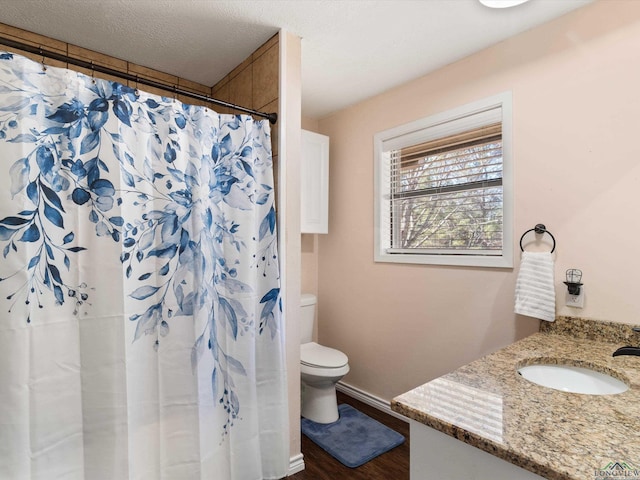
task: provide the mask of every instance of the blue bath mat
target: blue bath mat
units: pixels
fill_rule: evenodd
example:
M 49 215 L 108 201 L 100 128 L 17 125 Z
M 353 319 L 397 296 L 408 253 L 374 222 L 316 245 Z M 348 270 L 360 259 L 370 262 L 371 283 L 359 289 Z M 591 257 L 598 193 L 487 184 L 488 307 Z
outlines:
M 314 442 L 343 464 L 352 468 L 356 468 L 382 454 L 403 443 L 405 438 L 400 434 L 371 418 L 347 404 L 338 405 L 339 417 L 336 422 L 325 424 L 316 423 L 305 418 L 300 419 L 302 432 Z

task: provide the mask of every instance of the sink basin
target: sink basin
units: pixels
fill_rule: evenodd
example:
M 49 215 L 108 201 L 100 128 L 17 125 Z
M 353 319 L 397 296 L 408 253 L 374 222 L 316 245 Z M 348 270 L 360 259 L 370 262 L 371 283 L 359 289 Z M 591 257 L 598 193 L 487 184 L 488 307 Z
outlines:
M 567 392 L 596 395 L 605 395 L 621 393 L 628 389 L 628 385 L 613 376 L 587 368 L 569 365 L 551 364 L 536 364 L 520 367 L 518 370 L 519 374 L 527 380 L 542 386 Z

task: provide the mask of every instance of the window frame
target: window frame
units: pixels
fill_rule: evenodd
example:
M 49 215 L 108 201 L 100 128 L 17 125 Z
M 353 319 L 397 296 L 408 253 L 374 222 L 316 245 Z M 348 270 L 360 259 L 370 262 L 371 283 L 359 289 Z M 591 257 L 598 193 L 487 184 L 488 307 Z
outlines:
M 499 94 L 411 122 L 374 134 L 374 262 L 381 262 L 461 266 L 507 268 L 513 268 L 514 241 L 513 234 L 513 157 L 512 134 L 512 92 L 504 92 Z M 474 254 L 473 249 L 456 254 L 412 253 L 397 252 L 392 254 L 387 251 L 390 246 L 389 240 L 390 212 L 388 196 L 390 191 L 389 174 L 384 170 L 387 162 L 385 154 L 385 143 L 413 145 L 418 143 L 438 127 L 457 120 L 489 110 L 497 107 L 501 107 L 502 127 L 502 149 L 503 175 L 502 179 L 503 199 L 503 241 L 501 254 L 489 255 Z

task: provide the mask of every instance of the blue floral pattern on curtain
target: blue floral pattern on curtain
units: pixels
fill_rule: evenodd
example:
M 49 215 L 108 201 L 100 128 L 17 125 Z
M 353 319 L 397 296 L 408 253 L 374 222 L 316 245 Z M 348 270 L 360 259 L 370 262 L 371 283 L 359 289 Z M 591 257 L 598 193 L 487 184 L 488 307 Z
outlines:
M 48 75 L 38 64 L 6 52 L 0 56 L 0 143 L 19 145 L 20 156 L 1 158 L 10 179 L 10 194 L 13 202 L 0 210 L 0 249 L 5 260 L 0 281 L 8 312 L 34 325 L 41 309 L 72 305 L 79 322 L 100 294 L 77 271 L 80 257 L 85 263 L 109 253 L 89 246 L 88 235 L 119 245 L 119 257 L 111 258 L 121 266 L 129 321 L 136 325 L 131 342 L 152 336 L 155 349 L 163 349 L 163 339 L 171 334 L 172 323 L 186 317 L 194 319 L 197 330 L 190 361 L 194 370 L 207 349 L 212 359 L 211 394 L 228 419 L 221 432 L 223 439 L 240 416 L 245 401 L 236 388 L 238 378 L 246 376 L 248 366 L 233 354 L 229 345 L 244 336 L 264 337 L 279 343 L 281 311 L 269 124 L 247 116 L 219 115 L 206 108 L 182 104 L 173 99 L 146 94 L 121 84 L 76 74 L 81 80 L 72 89 L 60 78 Z M 257 309 L 247 303 L 259 301 Z M 23 260 L 6 262 L 14 256 Z

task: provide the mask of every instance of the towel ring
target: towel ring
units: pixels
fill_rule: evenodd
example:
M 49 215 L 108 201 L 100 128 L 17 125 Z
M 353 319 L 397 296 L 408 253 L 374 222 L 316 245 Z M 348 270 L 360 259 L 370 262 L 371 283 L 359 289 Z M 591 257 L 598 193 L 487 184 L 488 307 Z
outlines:
M 553 242 L 553 246 L 550 253 L 552 253 L 555 251 L 556 245 L 555 237 L 547 230 L 545 224 L 537 224 L 535 227 L 524 232 L 520 239 L 520 248 L 524 253 L 524 249 L 522 243 L 522 242 L 526 234 L 533 231 L 537 234 L 542 234 L 547 233 L 552 238 Z

